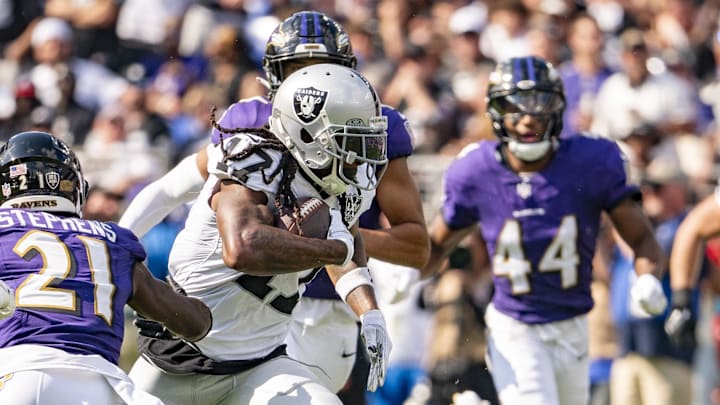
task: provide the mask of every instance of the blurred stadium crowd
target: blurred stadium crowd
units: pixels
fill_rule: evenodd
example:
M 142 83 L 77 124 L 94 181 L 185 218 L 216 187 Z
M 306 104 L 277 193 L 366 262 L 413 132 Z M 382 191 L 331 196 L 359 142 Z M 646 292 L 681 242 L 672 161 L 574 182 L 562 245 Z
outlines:
M 374 0 L 0 0 L 0 142 L 25 129 L 44 130 L 64 139 L 78 151 L 85 173 L 93 187 L 85 217 L 116 221 L 127 203 L 140 189 L 208 141 L 211 108 L 216 106 L 218 117 L 230 102 L 267 93 L 256 77 L 263 77 L 261 62 L 267 37 L 279 21 L 303 8 L 325 12 L 340 22 L 350 35 L 359 70 L 374 84 L 383 101 L 407 115 L 415 138 L 415 155 L 409 163 L 423 196 L 428 219 L 437 211 L 442 171 L 465 144 L 494 137 L 485 110 L 485 94 L 489 72 L 496 61 L 532 53 L 559 67 L 567 98 L 563 138 L 585 131 L 617 140 L 627 155 L 632 179 L 642 185 L 645 209 L 656 225 L 660 243 L 668 254 L 678 222 L 695 203 L 713 191 L 720 173 L 720 1 L 680 0 Z M 403 303 L 388 305 L 387 314 L 395 344 L 394 363 L 419 365 L 430 381 L 448 381 L 447 392 L 477 388 L 464 383 L 488 378 L 472 367 L 483 362 L 482 308 L 489 298 L 487 273 L 473 267 L 473 241 L 452 256 L 452 266 L 459 270 L 416 289 L 414 297 Z M 597 253 L 596 309 L 592 312 L 591 348 L 594 400 L 602 401 L 610 384 L 610 365 L 635 356 L 648 360 L 649 370 L 660 370 L 660 381 L 675 390 L 690 390 L 683 380 L 695 370 L 695 404 L 720 404 L 720 393 L 712 392 L 716 365 L 694 352 L 679 353 L 668 345 L 660 320 L 637 321 L 627 314 L 622 296 L 627 296 L 629 259 L 610 233 Z M 718 317 L 717 327 L 699 323 L 700 345 L 720 341 L 720 299 L 711 303 L 719 289 L 720 243 L 708 243 L 705 277 L 700 281 L 706 320 Z M 152 272 L 162 278 L 173 237 L 181 226 L 185 212 L 177 212 L 143 238 Z M 407 403 L 424 403 L 422 387 L 416 387 Z M 418 330 L 426 331 L 428 350 L 418 350 Z M 672 362 L 674 375 L 655 359 Z M 348 398 L 346 403 L 362 403 L 362 398 Z

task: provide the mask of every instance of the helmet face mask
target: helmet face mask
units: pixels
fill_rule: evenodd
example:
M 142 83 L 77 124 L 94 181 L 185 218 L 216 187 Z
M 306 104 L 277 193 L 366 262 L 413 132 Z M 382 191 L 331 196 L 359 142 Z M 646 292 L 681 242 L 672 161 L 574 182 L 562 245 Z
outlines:
M 286 146 L 307 176 L 330 195 L 341 194 L 349 184 L 368 191 L 377 187 L 386 165 L 387 118 L 381 115 L 379 100 L 372 86 L 358 73 L 350 68 L 331 64 L 320 64 L 306 67 L 289 76 L 278 89 L 270 119 L 270 129 Z
M 272 97 L 282 81 L 296 69 L 308 64 L 312 60 L 317 60 L 322 63 L 332 63 L 354 68 L 356 64 L 356 59 L 353 54 L 349 36 L 339 24 L 321 12 L 304 11 L 293 14 L 278 25 L 269 38 L 263 60 L 263 67 Z
M 47 133 L 30 131 L 17 134 L 10 138 L 7 143 L 0 148 L 0 183 L 1 187 L 0 207 L 21 208 L 42 211 L 65 213 L 80 216 L 87 196 L 88 186 L 80 168 L 80 164 L 75 155 L 65 143 Z
M 507 61 L 499 63 L 491 74 L 487 95 L 487 109 L 495 134 L 508 148 L 512 154 L 522 161 L 531 162 L 539 160 L 548 154 L 556 143 L 562 127 L 562 117 L 565 107 L 565 100 L 562 83 L 558 73 L 550 63 L 535 57 L 524 57 L 522 58 L 512 58 Z M 530 136 L 526 133 L 519 133 L 517 129 L 522 128 L 528 131 L 527 126 L 518 125 L 524 117 L 532 117 L 533 127 L 543 128 L 537 136 Z

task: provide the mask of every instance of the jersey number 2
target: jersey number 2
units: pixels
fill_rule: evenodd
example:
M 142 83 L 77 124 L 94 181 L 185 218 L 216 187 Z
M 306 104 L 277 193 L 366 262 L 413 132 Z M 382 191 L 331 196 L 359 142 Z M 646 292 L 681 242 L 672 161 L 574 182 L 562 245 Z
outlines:
M 493 270 L 496 275 L 509 278 L 513 295 L 530 293 L 531 288 L 528 276 L 532 271 L 532 266 L 525 256 L 522 244 L 522 234 L 519 221 L 510 220 L 505 223 L 497 241 L 496 250 L 493 260 Z M 538 265 L 538 271 L 543 272 L 559 272 L 562 288 L 567 289 L 577 285 L 579 257 L 577 253 L 577 219 L 573 216 L 565 216 L 562 221 L 553 240 L 546 249 Z
M 79 314 L 77 293 L 72 290 L 54 287 L 64 280 L 75 277 L 76 271 L 76 260 L 67 245 L 60 240 L 56 235 L 48 232 L 34 230 L 26 233 L 14 246 L 13 252 L 24 259 L 29 260 L 39 254 L 42 258 L 44 264 L 38 273 L 29 275 L 26 279 L 16 290 L 17 307 L 35 308 Z M 106 245 L 103 241 L 91 237 L 78 236 L 79 240 L 83 243 L 90 267 L 94 289 L 94 310 L 96 315 L 102 318 L 111 326 L 113 317 L 112 298 L 115 289 L 111 275 L 109 258 Z

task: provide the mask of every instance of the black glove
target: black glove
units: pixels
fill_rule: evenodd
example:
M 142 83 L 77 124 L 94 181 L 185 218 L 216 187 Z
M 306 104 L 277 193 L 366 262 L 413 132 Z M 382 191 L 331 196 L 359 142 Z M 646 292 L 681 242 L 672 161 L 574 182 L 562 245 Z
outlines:
M 179 339 L 169 331 L 163 324 L 146 318 L 141 315 L 137 314 L 136 319 L 132 322 L 138 329 L 138 333 L 143 336 L 158 339 L 170 340 L 174 340 Z
M 672 309 L 668 317 L 665 322 L 664 328 L 672 344 L 681 348 L 694 348 L 696 344 L 695 330 L 697 321 L 693 312 L 690 306 L 692 292 L 689 288 L 682 290 L 674 290 L 672 293 Z

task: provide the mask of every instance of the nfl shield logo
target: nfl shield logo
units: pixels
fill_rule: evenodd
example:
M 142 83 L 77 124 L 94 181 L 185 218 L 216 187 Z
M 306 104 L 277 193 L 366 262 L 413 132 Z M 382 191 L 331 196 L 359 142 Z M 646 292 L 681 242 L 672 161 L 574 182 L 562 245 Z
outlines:
M 532 187 L 530 183 L 524 182 L 522 182 L 516 185 L 516 191 L 518 195 L 519 196 L 524 199 L 527 199 L 532 193 Z
M 2 186 L 2 193 L 4 197 L 9 197 L 11 194 L 11 187 L 9 183 L 3 183 Z
M 325 91 L 319 90 L 313 87 L 301 88 L 296 90 L 293 102 L 295 114 L 301 121 L 307 124 L 315 120 L 318 116 L 320 112 L 324 107 L 327 99 L 327 92 Z
M 60 179 L 59 173 L 55 172 L 47 172 L 49 173 L 45 173 L 45 180 L 47 185 L 53 190 L 57 189 L 58 185 L 59 185 Z

